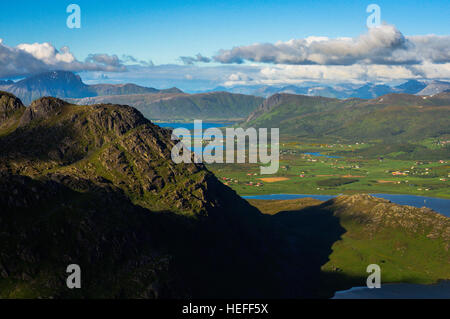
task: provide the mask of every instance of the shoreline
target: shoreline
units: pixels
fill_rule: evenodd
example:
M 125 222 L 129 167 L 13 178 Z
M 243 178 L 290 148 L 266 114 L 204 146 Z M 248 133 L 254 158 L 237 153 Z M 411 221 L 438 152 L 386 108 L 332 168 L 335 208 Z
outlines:
M 437 292 L 439 298 L 450 298 L 450 279 L 439 279 L 431 283 L 423 283 L 421 284 L 405 282 L 392 282 L 382 283 L 380 289 L 371 289 L 366 286 L 356 286 L 348 289 L 336 291 L 330 299 L 354 299 L 371 298 L 366 294 L 374 294 L 373 299 L 383 298 L 384 299 L 397 299 L 410 298 L 419 299 L 436 298 L 436 296 L 425 297 L 427 296 L 414 295 L 418 293 L 425 293 L 417 291 L 417 289 L 438 289 L 442 288 L 445 290 Z M 396 288 L 405 289 L 406 294 L 414 294 L 412 296 L 398 295 L 400 291 L 395 291 Z M 375 295 L 380 293 L 385 295 Z
M 360 193 L 387 200 L 394 204 L 421 208 L 425 207 L 445 217 L 450 218 L 450 199 L 446 199 L 402 194 L 369 193 L 368 193 Z M 321 201 L 327 201 L 338 196 L 347 194 L 332 195 L 322 194 L 261 194 L 257 195 L 239 195 L 246 200 L 290 200 L 308 198 L 312 198 Z M 397 199 L 396 196 L 400 196 Z M 266 198 L 268 197 L 274 197 L 272 198 Z

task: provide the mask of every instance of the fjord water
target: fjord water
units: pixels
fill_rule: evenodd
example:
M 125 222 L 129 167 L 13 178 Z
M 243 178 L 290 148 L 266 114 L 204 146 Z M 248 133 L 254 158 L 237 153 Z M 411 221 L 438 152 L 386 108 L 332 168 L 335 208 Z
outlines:
M 164 122 L 160 123 L 154 123 L 161 127 L 175 129 L 179 128 L 183 128 L 187 129 L 193 133 L 194 127 L 194 122 L 189 123 L 183 122 Z M 193 153 L 202 154 L 206 150 L 220 149 L 224 150 L 226 148 L 223 146 L 214 146 L 196 147 L 188 147 L 189 150 L 195 152 Z M 226 123 L 206 122 L 202 122 L 202 129 L 203 131 L 210 128 L 218 128 L 232 125 L 234 123 Z M 201 136 L 192 135 L 193 138 L 200 138 Z M 207 137 L 209 136 L 204 136 Z
M 450 217 L 450 200 L 446 199 L 427 197 L 412 195 L 403 195 L 381 194 L 369 194 L 379 198 L 383 198 L 400 205 L 407 205 L 416 207 L 420 208 L 425 207 L 432 209 L 437 212 L 445 216 Z M 243 196 L 243 198 L 251 199 L 274 200 L 282 200 L 304 198 L 312 198 L 324 201 L 328 200 L 337 196 L 338 195 L 320 195 L 298 194 L 272 194 L 270 195 L 265 195 Z
M 371 289 L 367 287 L 354 287 L 348 290 L 340 291 L 336 292 L 332 299 L 406 299 L 450 299 L 450 281 L 443 281 L 436 284 L 429 285 L 409 284 L 382 284 L 380 288 L 376 289 L 376 288 Z

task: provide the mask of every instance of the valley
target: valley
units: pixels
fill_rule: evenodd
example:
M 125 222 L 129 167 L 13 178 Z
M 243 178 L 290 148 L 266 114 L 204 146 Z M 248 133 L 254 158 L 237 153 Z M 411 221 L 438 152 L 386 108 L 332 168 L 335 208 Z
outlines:
M 278 177 L 283 179 L 272 182 L 265 182 L 260 180 L 268 176 L 260 175 L 259 164 L 242 164 L 238 165 L 216 164 L 208 164 L 208 168 L 224 183 L 235 190 L 241 195 L 278 194 L 323 194 L 330 195 L 343 194 L 368 193 L 406 194 L 450 199 L 449 177 L 450 173 L 449 158 L 444 156 L 440 159 L 424 160 L 399 159 L 388 154 L 381 156 L 359 156 L 357 151 L 373 147 L 367 144 L 325 144 L 306 142 L 294 142 L 280 141 L 280 167 L 277 173 L 269 177 Z M 306 153 L 317 153 L 329 155 L 325 156 Z M 440 148 L 436 142 L 430 144 Z M 398 157 L 402 153 L 393 153 Z

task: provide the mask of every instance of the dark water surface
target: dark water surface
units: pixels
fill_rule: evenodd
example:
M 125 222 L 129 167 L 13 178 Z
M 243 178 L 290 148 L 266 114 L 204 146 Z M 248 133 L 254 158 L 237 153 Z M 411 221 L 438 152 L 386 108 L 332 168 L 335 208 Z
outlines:
M 370 289 L 366 287 L 354 287 L 348 290 L 336 292 L 334 297 L 331 299 L 450 299 L 450 281 L 443 281 L 436 284 L 429 285 L 407 284 L 400 283 L 398 284 L 389 284 L 381 285 L 381 288 L 377 289 L 376 288 Z

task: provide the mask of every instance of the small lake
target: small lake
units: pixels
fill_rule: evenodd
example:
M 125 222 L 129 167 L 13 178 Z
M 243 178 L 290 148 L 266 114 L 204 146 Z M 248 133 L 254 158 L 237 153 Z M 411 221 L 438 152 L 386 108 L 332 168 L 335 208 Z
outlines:
M 376 197 L 387 199 L 397 204 L 403 205 L 407 205 L 416 207 L 420 208 L 424 206 L 430 208 L 439 213 L 445 216 L 450 217 L 450 200 L 438 198 L 409 195 L 376 194 L 369 194 Z M 338 195 L 319 195 L 297 194 L 273 194 L 269 195 L 241 196 L 244 198 L 252 199 L 275 200 L 282 200 L 304 198 L 313 198 L 324 201 L 328 200 L 337 196 Z
M 398 284 L 381 284 L 381 288 L 375 289 L 377 288 L 370 289 L 366 287 L 354 287 L 348 290 L 336 292 L 334 297 L 331 299 L 450 299 L 450 281 L 443 281 L 436 284 L 429 285 L 407 284 L 400 283 Z

